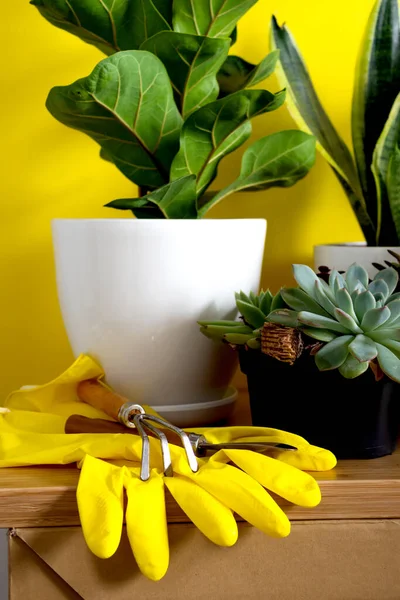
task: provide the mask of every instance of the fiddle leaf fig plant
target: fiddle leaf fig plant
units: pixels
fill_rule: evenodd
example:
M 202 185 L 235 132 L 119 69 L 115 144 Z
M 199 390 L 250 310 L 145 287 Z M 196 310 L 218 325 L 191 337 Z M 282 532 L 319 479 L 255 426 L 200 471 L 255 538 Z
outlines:
M 355 77 L 351 120 L 354 156 L 336 130 L 320 101 L 295 39 L 286 25 L 280 26 L 274 16 L 271 25 L 273 49 L 280 52 L 277 72 L 279 81 L 288 88 L 287 106 L 301 130 L 316 135 L 318 149 L 330 165 L 348 197 L 351 205 L 369 245 L 398 245 L 400 238 L 400 60 L 400 33 L 399 0 L 376 0 L 371 13 L 360 49 Z
M 293 185 L 307 174 L 315 160 L 315 138 L 307 132 L 285 131 L 265 137 L 251 145 L 245 153 L 239 178 L 220 192 L 207 190 L 216 177 L 220 161 L 247 141 L 252 133 L 251 119 L 279 108 L 285 101 L 285 89 L 275 94 L 259 89 L 249 89 L 259 84 L 273 72 L 280 52 L 274 51 L 257 65 L 252 65 L 239 57 L 227 56 L 236 37 L 236 23 L 258 0 L 142 0 L 138 2 L 129 0 L 30 0 L 50 23 L 75 35 L 95 46 L 107 55 L 90 74 L 69 85 L 56 87 L 50 91 L 46 105 L 53 116 L 65 125 L 85 133 L 100 145 L 102 158 L 111 162 L 140 189 L 139 197 L 118 199 L 108 203 L 109 207 L 132 211 L 137 218 L 200 218 L 220 200 L 237 191 L 266 189 L 273 186 L 287 187 Z

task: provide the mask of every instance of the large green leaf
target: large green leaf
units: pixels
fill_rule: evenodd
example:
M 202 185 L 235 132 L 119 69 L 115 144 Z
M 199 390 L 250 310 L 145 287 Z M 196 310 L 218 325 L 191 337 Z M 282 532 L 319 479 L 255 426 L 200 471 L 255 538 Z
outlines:
M 315 362 L 319 370 L 323 371 L 335 369 L 341 366 L 347 358 L 349 353 L 349 346 L 355 337 L 347 334 L 334 339 L 323 346 L 321 350 L 319 350 L 315 356 Z
M 180 149 L 172 164 L 171 178 L 175 179 L 190 174 L 196 174 L 198 195 L 201 196 L 216 174 L 218 165 L 221 159 L 245 142 L 250 136 L 252 130 L 250 119 L 256 116 L 275 109 L 284 102 L 284 93 L 273 94 L 263 90 L 243 90 L 236 93 L 206 105 L 195 112 L 186 120 L 182 129 L 180 141 Z
M 347 379 L 353 379 L 359 376 L 365 372 L 369 367 L 369 362 L 360 362 L 350 354 L 347 357 L 347 358 L 343 364 L 339 367 L 339 371 L 342 376 Z
M 374 149 L 389 114 L 391 108 L 400 88 L 400 49 L 399 38 L 400 34 L 398 0 L 376 0 L 375 4 L 370 16 L 360 50 L 356 72 L 353 100 L 352 119 L 352 133 L 358 171 L 368 211 L 375 223 L 378 218 L 375 183 L 370 167 L 372 163 Z
M 31 0 L 31 4 L 37 7 L 41 14 L 52 24 L 77 36 L 86 42 L 94 45 L 102 51 L 109 55 L 121 50 L 138 49 L 146 39 L 161 31 L 171 29 L 172 13 L 170 0 Z
M 301 131 L 291 131 L 287 130 L 273 134 L 257 141 L 249 147 L 243 155 L 241 171 L 239 178 L 218 193 L 206 205 L 201 208 L 201 214 L 230 194 L 244 190 L 263 190 L 273 187 L 287 187 L 291 186 L 308 174 L 315 161 L 315 138 Z
M 121 199 L 112 201 L 105 206 L 125 210 L 131 210 L 137 216 L 136 211 L 140 208 L 139 218 L 143 217 L 143 209 L 150 213 L 147 218 L 151 218 L 151 212 L 150 211 L 155 208 L 161 212 L 161 217 L 176 219 L 193 219 L 197 218 L 196 199 L 197 201 L 195 176 L 190 175 L 163 186 L 140 199 Z
M 388 195 L 387 182 L 390 160 L 394 152 L 397 142 L 400 138 L 400 92 L 394 103 L 384 127 L 375 147 L 373 154 L 372 170 L 375 180 L 378 200 L 377 207 L 377 240 L 380 240 L 382 244 L 396 244 L 398 240 L 397 234 L 393 220 Z
M 195 110 L 217 99 L 219 92 L 219 86 L 217 80 L 217 73 L 227 57 L 230 45 L 230 39 L 218 39 L 166 31 L 153 36 L 142 45 L 141 49 L 154 53 L 163 63 L 169 74 L 182 115 L 185 119 Z
M 398 239 L 400 242 L 400 149 L 398 145 L 396 145 L 391 156 L 388 167 L 386 183 L 389 202 L 392 216 L 396 230 Z
M 377 344 L 378 352 L 378 361 L 381 368 L 384 373 L 390 378 L 399 383 L 400 383 L 400 361 L 394 353 L 390 350 L 381 344 Z
M 281 85 L 287 88 L 287 97 L 286 106 L 299 128 L 306 132 L 311 133 L 317 138 L 317 148 L 329 163 L 333 169 L 345 191 L 366 237 L 367 241 L 374 243 L 375 239 L 375 231 L 366 209 L 366 205 L 361 191 L 355 165 L 351 154 L 347 146 L 337 132 L 322 105 L 316 92 L 304 61 L 294 38 L 289 29 L 284 24 L 281 28 L 274 16 L 271 23 L 271 48 L 280 50 L 280 59 L 275 72 Z
M 151 188 L 156 188 L 168 182 L 170 164 L 177 151 L 182 120 L 174 101 L 172 89 L 167 72 L 159 59 L 150 53 L 142 51 L 126 51 L 114 55 L 101 61 L 90 75 L 68 86 L 56 87 L 51 90 L 47 100 L 47 107 L 54 117 L 67 126 L 83 131 L 99 143 L 106 153 L 126 176 L 138 185 Z
M 274 72 L 279 56 L 279 51 L 275 50 L 267 55 L 258 65 L 254 65 L 237 56 L 231 55 L 227 57 L 218 74 L 218 81 L 220 88 L 220 95 L 222 96 L 233 93 L 239 90 L 254 86 L 260 83 L 267 78 Z
M 199 35 L 205 35 L 209 37 L 229 37 L 234 30 L 237 22 L 258 0 L 173 0 L 173 29 L 178 32 Z

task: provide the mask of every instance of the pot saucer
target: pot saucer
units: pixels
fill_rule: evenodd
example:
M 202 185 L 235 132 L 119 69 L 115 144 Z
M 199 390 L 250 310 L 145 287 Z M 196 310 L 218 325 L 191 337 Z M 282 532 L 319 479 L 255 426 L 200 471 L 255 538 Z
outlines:
M 172 405 L 161 405 L 153 407 L 161 416 L 179 427 L 184 427 L 205 426 L 225 420 L 231 415 L 238 395 L 237 389 L 230 385 L 222 399 L 214 401 L 202 402 L 188 404 Z

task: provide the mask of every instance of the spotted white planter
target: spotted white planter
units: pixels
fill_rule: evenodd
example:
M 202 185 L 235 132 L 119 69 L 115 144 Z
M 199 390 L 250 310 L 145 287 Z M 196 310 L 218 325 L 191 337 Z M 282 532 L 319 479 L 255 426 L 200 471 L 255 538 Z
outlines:
M 354 242 L 354 243 L 335 245 L 319 245 L 314 247 L 314 266 L 316 270 L 320 266 L 327 266 L 332 269 L 334 268 L 341 271 L 345 271 L 352 263 L 356 262 L 364 267 L 372 280 L 377 271 L 372 265 L 373 262 L 379 263 L 383 265 L 385 260 L 391 260 L 391 256 L 387 252 L 388 248 L 400 254 L 400 247 L 380 247 L 366 246 L 366 242 Z

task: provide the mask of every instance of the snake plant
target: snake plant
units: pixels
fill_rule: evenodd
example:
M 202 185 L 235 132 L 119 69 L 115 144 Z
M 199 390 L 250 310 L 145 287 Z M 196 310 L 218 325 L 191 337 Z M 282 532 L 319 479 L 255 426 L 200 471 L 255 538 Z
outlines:
M 364 373 L 370 365 L 377 375 L 379 366 L 383 373 L 395 381 L 400 382 L 400 293 L 393 293 L 398 281 L 398 274 L 394 269 L 389 268 L 379 271 L 372 282 L 369 282 L 367 271 L 358 264 L 353 264 L 343 276 L 335 270 L 331 271 L 328 284 L 320 278 L 306 265 L 294 265 L 294 275 L 299 287 L 282 289 L 280 293 L 283 300 L 289 308 L 273 310 L 268 317 L 268 321 L 282 325 L 299 328 L 305 335 L 324 343 L 315 354 L 316 365 L 322 371 L 336 369 L 346 378 L 352 379 Z
M 45 19 L 96 47 L 107 55 L 90 74 L 69 85 L 52 88 L 47 100 L 47 107 L 51 114 L 62 123 L 87 134 L 101 146 L 101 157 L 111 162 L 140 189 L 139 197 L 114 200 L 106 206 L 131 211 L 139 218 L 200 218 L 219 201 L 234 192 L 291 186 L 307 174 L 315 160 L 315 138 L 297 130 L 278 132 L 257 141 L 248 147 L 243 155 L 241 171 L 237 179 L 219 192 L 207 191 L 216 176 L 220 160 L 249 140 L 252 130 L 251 119 L 279 108 L 285 100 L 285 90 L 275 93 L 260 89 L 251 89 L 265 80 L 274 70 L 279 52 L 273 51 L 257 65 L 252 65 L 237 56 L 228 55 L 236 36 L 236 23 L 258 0 L 251 0 L 60 0 L 31 0 Z
M 287 106 L 301 130 L 312 133 L 316 136 L 318 149 L 329 163 L 345 191 L 369 245 L 398 245 L 400 237 L 400 43 L 399 0 L 376 0 L 370 16 L 360 50 L 355 78 L 352 111 L 352 132 L 354 156 L 339 135 L 324 109 L 313 86 L 309 73 L 293 36 L 286 26 L 279 26 L 276 19 L 272 19 L 272 48 L 280 51 L 280 61 L 277 70 L 279 81 L 288 88 Z
M 235 294 L 237 308 L 241 316 L 241 320 L 231 321 L 227 320 L 217 321 L 197 321 L 200 326 L 200 331 L 206 336 L 216 341 L 220 341 L 228 343 L 234 346 L 240 346 L 244 345 L 257 350 L 261 348 L 261 330 L 270 312 L 286 306 L 279 292 L 274 296 L 269 290 L 265 291 L 263 290 L 257 295 L 252 292 L 247 296 L 243 291 Z

